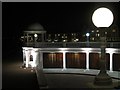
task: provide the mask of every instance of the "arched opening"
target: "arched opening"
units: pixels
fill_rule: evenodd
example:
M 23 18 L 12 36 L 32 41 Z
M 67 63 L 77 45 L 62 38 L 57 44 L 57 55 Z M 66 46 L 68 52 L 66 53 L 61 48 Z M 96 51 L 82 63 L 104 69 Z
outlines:
M 30 61 L 33 61 L 33 55 L 30 55 Z

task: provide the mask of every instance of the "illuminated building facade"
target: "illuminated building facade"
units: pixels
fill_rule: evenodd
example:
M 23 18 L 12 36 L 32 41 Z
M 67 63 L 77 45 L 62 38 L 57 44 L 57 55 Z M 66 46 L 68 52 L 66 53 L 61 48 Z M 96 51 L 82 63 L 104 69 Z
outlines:
M 99 60 L 101 51 L 100 48 L 100 42 L 84 42 L 80 42 L 79 34 L 74 33 L 68 34 L 57 34 L 51 35 L 53 34 L 47 34 L 42 25 L 41 25 L 37 23 L 32 25 L 28 28 L 28 29 L 24 31 L 23 35 L 21 38 L 23 42 L 23 48 L 22 46 L 23 52 L 23 65 L 26 67 L 39 67 L 40 69 L 49 68 L 59 68 L 65 70 L 63 69 L 72 68 L 76 68 L 89 70 L 90 69 L 99 69 Z M 120 44 L 120 43 L 116 42 L 109 42 L 107 43 L 106 54 L 106 66 L 108 70 L 113 71 L 118 71 L 120 68 L 120 67 L 118 64 L 120 61 L 116 58 L 120 58 L 120 49 L 118 49 Z M 89 45 L 87 44 L 89 43 Z

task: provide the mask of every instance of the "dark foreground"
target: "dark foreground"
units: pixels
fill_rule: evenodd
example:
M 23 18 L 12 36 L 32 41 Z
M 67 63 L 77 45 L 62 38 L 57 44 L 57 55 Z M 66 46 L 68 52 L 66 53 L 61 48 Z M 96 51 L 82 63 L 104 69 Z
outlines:
M 2 70 L 2 90 L 8 90 L 17 89 L 15 90 L 19 89 L 24 90 L 22 89 L 30 90 L 28 89 L 34 90 L 38 90 L 39 88 L 36 75 L 35 71 L 31 72 L 31 69 L 24 69 L 19 67 L 23 64 L 19 62 L 21 61 L 19 61 L 11 60 L 11 62 L 7 62 L 9 61 L 3 63 L 2 68 L 3 72 Z
M 23 61 L 16 60 L 18 61 L 12 60 L 14 61 L 10 60 L 13 62 L 6 61 L 8 62 L 3 62 L 3 66 L 2 81 L 2 90 L 12 90 L 10 89 L 19 90 L 17 89 L 26 90 L 32 90 L 49 89 L 53 89 L 53 88 L 57 90 L 59 89 L 61 90 L 65 89 L 76 90 L 76 89 L 83 90 L 91 90 L 93 89 L 88 89 L 87 84 L 87 83 L 91 83 L 94 79 L 94 76 L 81 75 L 67 74 L 45 74 L 46 81 L 47 83 L 47 87 L 45 88 L 39 88 L 40 86 L 38 83 L 37 76 L 35 72 L 35 70 L 29 69 L 31 68 L 27 69 L 21 68 L 22 62 Z M 118 89 L 113 89 L 116 90 L 120 90 Z

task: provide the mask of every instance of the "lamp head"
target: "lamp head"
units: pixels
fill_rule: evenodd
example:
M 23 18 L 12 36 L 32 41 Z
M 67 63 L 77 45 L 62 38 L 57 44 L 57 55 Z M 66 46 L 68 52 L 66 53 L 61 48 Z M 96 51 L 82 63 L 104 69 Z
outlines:
M 113 18 L 114 20 L 113 14 L 108 8 L 102 7 L 100 8 L 99 8 L 96 10 L 94 12 L 92 16 L 92 20 L 94 25 L 97 27 L 109 27 L 113 22 Z
M 86 33 L 86 36 L 89 37 L 90 35 L 90 33 Z
M 35 34 L 34 33 L 34 37 L 37 37 L 39 35 Z

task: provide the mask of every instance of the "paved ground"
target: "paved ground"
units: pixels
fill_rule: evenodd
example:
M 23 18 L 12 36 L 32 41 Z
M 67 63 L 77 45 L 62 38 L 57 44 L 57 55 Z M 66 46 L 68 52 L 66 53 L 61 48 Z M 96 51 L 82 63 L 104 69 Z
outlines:
M 48 68 L 50 69 L 44 69 L 42 70 L 46 73 L 65 73 L 69 74 L 67 73 L 72 74 L 80 74 L 91 75 L 95 75 L 93 76 L 98 75 L 99 71 L 100 70 L 90 69 L 89 70 L 83 69 L 76 69 L 70 68 L 64 69 L 60 68 L 62 69 L 58 68 L 54 68 L 56 69 Z M 111 77 L 120 79 L 120 72 L 114 71 L 113 72 L 107 71 L 107 72 Z
M 75 74 L 52 74 L 48 73 L 50 74 L 45 74 L 45 75 L 47 82 L 49 88 L 73 88 L 78 89 L 79 87 L 80 90 L 84 89 L 87 90 L 91 90 L 87 88 L 91 87 L 88 85 L 94 81 L 94 76 L 85 75 Z M 114 85 L 117 85 L 118 84 L 118 80 L 114 79 L 113 80 L 114 83 L 115 81 Z
M 18 60 L 17 62 L 15 61 L 10 62 L 12 63 L 8 62 L 8 61 L 3 63 L 3 76 L 2 80 L 3 78 L 2 87 L 3 85 L 2 89 L 5 90 L 14 89 L 18 90 L 16 89 L 20 89 L 24 90 L 22 89 L 37 90 L 35 89 L 39 90 L 40 85 L 39 82 L 40 81 L 41 83 L 41 78 L 38 82 L 37 74 L 36 76 L 35 70 L 31 71 L 31 69 L 24 69 L 19 67 L 23 64 Z M 74 90 L 74 88 L 78 89 L 79 87 L 79 90 L 91 90 L 87 88 L 88 83 L 93 81 L 94 80 L 94 76 L 82 75 L 78 74 L 80 75 L 74 74 L 60 74 L 46 73 L 44 77 L 48 87 L 46 88 L 42 88 L 44 89 L 59 88 L 61 89 L 66 88 L 70 89 L 71 88 Z M 43 77 L 42 80 L 44 80 Z
M 27 90 L 28 89 L 36 90 L 36 89 L 38 90 L 39 88 L 36 75 L 35 71 L 31 72 L 31 69 L 26 69 L 20 68 L 21 63 L 19 62 L 13 61 L 15 62 L 7 62 L 3 63 L 2 67 L 3 65 L 2 80 L 2 90 L 9 90 L 14 89 L 18 90 L 16 89 L 22 89 L 20 90 L 25 89 Z
M 50 88 L 88 88 L 87 85 L 87 83 L 92 81 L 95 79 L 91 76 L 78 75 L 70 74 L 45 74 L 45 75 L 47 79 L 48 84 Z

